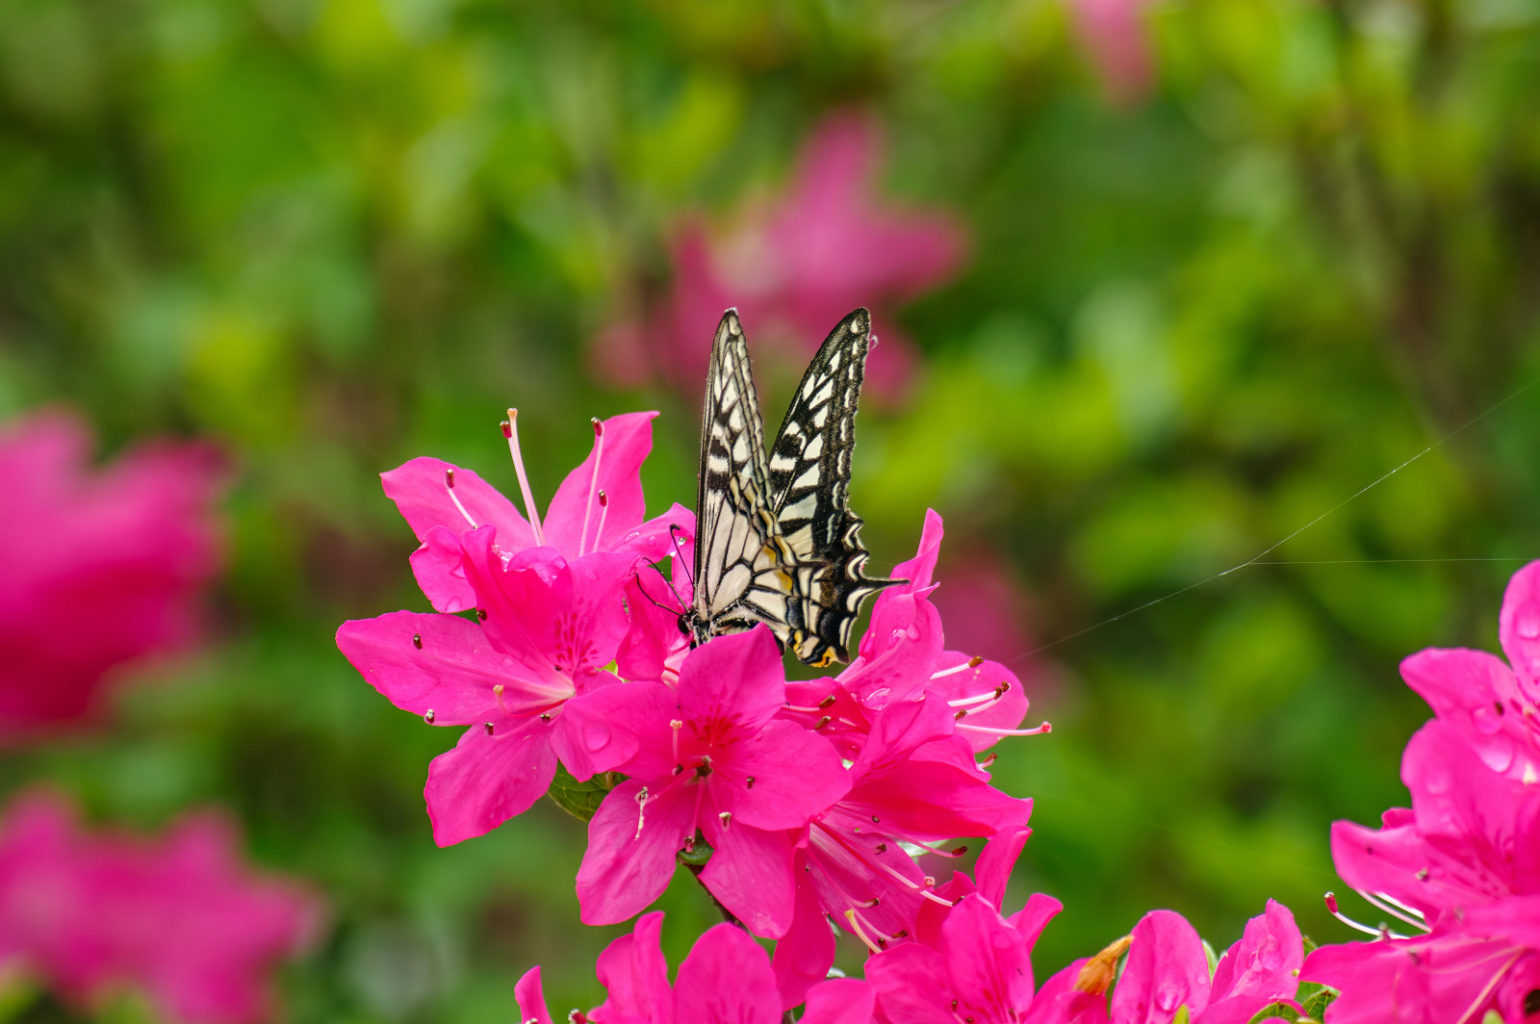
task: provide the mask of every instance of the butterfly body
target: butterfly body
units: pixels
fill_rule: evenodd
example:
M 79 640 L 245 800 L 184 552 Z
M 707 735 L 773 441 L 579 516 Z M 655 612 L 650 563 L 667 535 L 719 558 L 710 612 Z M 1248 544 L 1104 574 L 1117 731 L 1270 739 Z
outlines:
M 803 661 L 819 666 L 848 659 L 849 632 L 864 598 L 895 581 L 864 576 L 867 553 L 858 536 L 862 520 L 847 507 L 855 413 L 870 339 L 870 314 L 860 308 L 843 319 L 821 346 L 803 377 L 768 455 L 742 327 L 735 311 L 724 313 L 713 343 L 703 414 L 695 548 L 695 599 L 679 620 L 693 645 L 764 622 Z

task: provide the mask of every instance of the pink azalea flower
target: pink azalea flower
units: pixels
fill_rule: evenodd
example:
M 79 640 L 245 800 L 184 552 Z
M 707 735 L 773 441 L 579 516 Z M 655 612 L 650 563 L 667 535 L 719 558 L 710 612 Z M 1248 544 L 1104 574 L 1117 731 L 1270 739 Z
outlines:
M 1046 1008 L 1035 1020 L 1082 1024 L 1168 1024 L 1184 1007 L 1192 1024 L 1246 1024 L 1271 1003 L 1291 1003 L 1298 987 L 1298 973 L 1304 958 L 1302 936 L 1289 910 L 1270 899 L 1264 913 L 1248 921 L 1242 937 L 1223 954 L 1211 978 L 1207 954 L 1199 935 L 1182 916 L 1166 909 L 1145 914 L 1126 941 L 1109 946 L 1110 957 L 1078 962 L 1044 985 L 1039 1004 Z M 1101 995 L 1113 979 L 1112 968 L 1125 949 L 1127 958 L 1109 1004 Z
M 871 306 L 878 315 L 939 286 L 957 274 L 967 248 L 965 232 L 955 216 L 936 210 L 901 212 L 886 206 L 871 194 L 870 183 L 883 161 L 880 134 L 873 120 L 849 113 L 826 118 L 806 141 L 786 193 L 742 209 L 725 226 L 713 230 L 696 217 L 679 224 L 668 244 L 674 274 L 671 290 L 642 320 L 612 325 L 598 337 L 597 361 L 600 372 L 621 386 L 633 386 L 659 375 L 692 390 L 700 385 L 698 368 L 705 365 L 714 325 L 724 307 L 736 306 L 768 351 L 785 350 L 797 369 L 838 320 L 856 306 Z M 891 392 L 903 384 L 913 360 L 913 345 L 891 328 L 883 329 L 883 344 L 872 352 L 867 380 L 875 390 Z
M 1497 772 L 1466 741 L 1464 723 L 1435 720 L 1414 735 L 1404 754 L 1402 776 L 1412 795 L 1412 808 L 1387 810 L 1379 831 L 1340 821 L 1333 826 L 1332 845 L 1337 871 L 1367 900 L 1400 926 L 1425 934 L 1402 936 L 1384 926 L 1377 941 L 1324 947 L 1310 954 L 1303 976 L 1341 990 L 1332 1011 L 1331 1021 L 1465 1022 L 1496 1008 L 1507 1021 L 1540 1020 L 1540 983 L 1535 982 L 1540 956 L 1540 786 Z M 1337 916 L 1370 935 L 1378 930 Z
M 1075 28 L 1100 77 L 1108 99 L 1115 104 L 1130 104 L 1144 97 L 1153 85 L 1153 61 L 1148 33 L 1143 21 L 1143 9 L 1147 0 L 1072 0 Z
M 385 492 L 396 504 L 421 543 L 411 560 L 419 584 L 437 611 L 454 612 L 475 608 L 475 596 L 462 571 L 459 538 L 480 526 L 496 526 L 499 548 L 505 560 L 528 548 L 550 548 L 570 561 L 595 551 L 628 552 L 654 562 L 673 551 L 670 527 L 677 527 L 685 541 L 693 537 L 693 514 L 677 504 L 663 515 L 644 522 L 644 502 L 639 469 L 652 448 L 651 421 L 657 412 L 629 413 L 594 422 L 595 443 L 588 457 L 563 480 L 542 519 L 536 510 L 518 442 L 515 411 L 504 424 L 528 517 L 474 472 L 429 457 L 418 457 L 381 476 Z
M 943 700 L 929 696 L 924 701 L 895 703 L 877 716 L 871 736 L 850 768 L 851 792 L 812 819 L 796 857 L 797 912 L 791 929 L 777 948 L 774 962 L 787 1004 L 795 1006 L 808 986 L 826 974 L 835 956 L 834 940 L 825 920 L 833 920 L 877 952 L 910 938 L 925 901 L 947 903 L 908 851 L 914 847 L 946 856 L 959 856 L 966 848 L 946 851 L 937 846 L 959 836 L 1005 837 L 1018 853 L 1017 835 L 1024 838 L 1032 801 L 1013 798 L 993 788 L 966 743 L 952 732 L 953 712 Z
M 600 955 L 595 972 L 609 994 L 605 1002 L 587 1013 L 573 1011 L 569 1019 L 578 1024 L 778 1024 L 782 1019 L 781 1004 L 766 953 L 747 934 L 730 924 L 719 924 L 703 933 L 680 966 L 675 982 L 670 985 L 660 943 L 663 914 L 654 912 L 639 919 L 632 934 L 618 938 Z M 869 984 L 850 978 L 822 982 L 809 992 L 802 1024 L 869 1024 L 874 998 Z M 524 1024 L 553 1024 L 541 987 L 539 967 L 526 973 L 514 989 Z
M 1514 574 L 1505 594 L 1499 620 L 1499 637 L 1509 664 L 1486 652 L 1463 649 L 1427 649 L 1404 660 L 1401 668 L 1404 680 L 1429 703 L 1438 718 L 1459 731 L 1493 769 L 1528 783 L 1540 781 L 1540 562 L 1534 562 Z
M 975 1024 L 1011 1024 L 1032 1019 L 1036 988 L 1029 954 L 1044 926 L 1062 908 L 1058 901 L 1040 894 L 1032 896 L 1023 909 L 1007 919 L 980 894 L 969 894 L 952 906 L 935 932 L 878 953 L 868 960 L 865 974 L 877 993 L 877 1020 L 885 1024 L 930 1024 L 937 1021 L 971 1021 Z
M 589 825 L 589 846 L 577 876 L 577 891 L 585 924 L 616 923 L 640 911 L 668 886 L 678 852 L 693 850 L 700 835 L 713 851 L 699 879 L 718 901 L 755 934 L 773 938 L 785 934 L 793 918 L 792 831 L 804 829 L 810 818 L 843 796 L 851 784 L 836 752 L 827 741 L 799 725 L 776 718 L 787 689 L 779 649 L 767 626 L 718 638 L 690 652 L 683 664 L 676 689 L 657 682 L 634 682 L 593 692 L 593 700 L 606 709 L 596 717 L 637 738 L 636 754 L 617 768 L 630 778 L 608 794 Z
M 70 1004 L 84 1008 L 127 984 L 145 991 L 169 1020 L 191 1024 L 250 1024 L 273 1019 L 269 977 L 279 961 L 301 950 L 317 932 L 322 908 L 315 894 L 289 881 L 252 876 L 240 860 L 234 828 L 222 816 L 206 813 L 185 817 L 158 840 L 81 829 L 68 802 L 49 793 L 34 793 L 15 800 L 0 825 L 0 963 L 35 974 Z
M 436 842 L 443 847 L 480 835 L 526 810 L 549 789 L 558 759 L 580 780 L 613 767 L 634 753 L 636 743 L 628 734 L 609 730 L 601 708 L 592 716 L 588 710 L 601 688 L 619 681 L 605 666 L 613 659 L 628 626 L 621 588 L 638 556 L 623 551 L 591 553 L 569 562 L 550 548 L 528 548 L 504 563 L 495 526 L 485 525 L 464 535 L 463 578 L 479 608 L 477 622 L 454 614 L 399 612 L 344 623 L 337 632 L 337 645 L 369 683 L 395 704 L 437 725 L 466 727 L 456 747 L 432 761 L 425 793 Z
M 211 507 L 223 483 L 217 459 L 208 447 L 153 444 L 125 453 L 111 466 L 96 472 L 86 464 L 92 439 L 85 423 L 71 413 L 52 411 L 33 414 L 0 431 L 0 477 L 7 481 L 0 508 L 6 527 L 0 534 L 0 563 L 5 566 L 6 585 L 0 589 L 0 646 L 6 653 L 0 673 L 0 733 L 15 738 L 48 726 L 83 720 L 97 712 L 114 668 L 144 656 L 175 650 L 191 641 L 197 633 L 199 597 L 218 567 L 218 532 Z

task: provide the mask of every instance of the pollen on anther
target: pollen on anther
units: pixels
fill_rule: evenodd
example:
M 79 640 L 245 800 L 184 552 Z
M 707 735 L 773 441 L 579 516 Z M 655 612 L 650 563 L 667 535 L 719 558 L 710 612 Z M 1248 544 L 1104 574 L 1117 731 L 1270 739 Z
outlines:
M 974 656 L 969 659 L 968 664 L 970 668 L 976 668 L 983 663 L 984 659 L 980 656 Z
M 447 487 L 452 488 L 455 486 L 455 473 L 453 468 L 447 468 L 445 471 L 445 481 Z
M 880 817 L 875 814 L 871 816 L 871 820 L 875 823 L 880 823 Z
M 488 616 L 486 609 L 482 608 L 478 608 L 476 612 L 478 620 L 485 621 Z
M 819 702 L 818 707 L 819 709 L 823 709 L 833 705 L 837 700 L 837 696 L 832 693 Z
M 887 852 L 888 846 L 886 843 L 878 843 L 875 849 L 879 855 Z
M 607 495 L 604 489 L 599 489 L 596 495 L 598 503 L 601 507 L 601 508 L 606 507 L 608 502 Z
M 490 736 L 494 734 L 494 723 L 490 721 L 487 721 L 484 726 L 486 734 Z
M 729 828 L 732 818 L 732 813 L 729 811 L 723 811 L 718 814 L 719 821 L 723 829 Z
M 433 724 L 436 716 L 434 710 L 430 708 L 425 713 L 423 717 L 427 724 Z
M 512 439 L 512 424 L 511 420 L 505 418 L 500 424 L 501 430 L 505 439 Z
M 821 717 L 814 727 L 815 730 L 820 729 L 829 724 L 832 720 L 831 716 L 826 715 Z
M 752 788 L 755 784 L 756 780 L 755 776 L 748 776 L 746 779 L 746 788 Z
M 493 685 L 493 693 L 495 697 L 501 697 L 505 689 L 505 684 L 499 683 Z
M 959 709 L 954 715 L 954 720 L 962 720 L 968 713 L 966 709 Z
M 544 723 L 548 723 L 553 719 L 549 712 L 542 712 L 539 717 L 540 721 Z
M 420 634 L 413 634 L 412 641 L 414 648 L 421 650 L 423 646 L 423 642 Z
M 597 417 L 591 417 L 591 423 L 593 427 L 596 438 L 603 436 L 603 422 Z
M 676 776 L 680 774 L 685 770 L 683 764 L 676 764 L 672 770 L 672 774 Z

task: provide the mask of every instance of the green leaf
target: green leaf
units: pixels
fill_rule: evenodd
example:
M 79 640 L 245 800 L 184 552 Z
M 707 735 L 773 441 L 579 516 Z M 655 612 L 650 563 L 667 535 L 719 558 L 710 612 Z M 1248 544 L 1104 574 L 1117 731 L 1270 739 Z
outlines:
M 593 817 L 604 797 L 625 778 L 615 772 L 601 773 L 586 782 L 580 782 L 559 764 L 547 795 L 555 804 L 579 820 L 586 823 Z
M 694 843 L 688 850 L 680 850 L 676 857 L 680 863 L 696 871 L 705 866 L 714 850 L 709 843 L 705 841 L 701 834 L 697 831 Z
M 1282 1001 L 1278 1001 L 1269 1004 L 1258 1011 L 1250 1020 L 1250 1024 L 1255 1024 L 1273 1018 L 1280 1018 L 1287 1021 L 1296 1022 L 1300 1020 L 1299 1012 L 1289 1003 Z
M 1325 986 L 1307 982 L 1301 985 L 1297 999 L 1302 1009 L 1301 1018 L 1316 1021 L 1324 1020 L 1326 1009 L 1339 993 L 1335 990 Z M 1307 994 L 1307 988 L 1315 990 Z

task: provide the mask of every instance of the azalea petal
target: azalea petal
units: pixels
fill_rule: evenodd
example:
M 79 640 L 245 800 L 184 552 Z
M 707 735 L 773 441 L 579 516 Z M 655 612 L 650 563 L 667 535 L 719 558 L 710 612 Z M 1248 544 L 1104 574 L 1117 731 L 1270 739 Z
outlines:
M 948 975 L 952 989 L 967 1007 L 976 1009 L 975 1017 L 981 1017 L 988 1008 L 1005 1007 L 1024 1009 L 1031 1003 L 1034 984 L 1028 941 L 1002 919 L 998 912 L 979 895 L 971 895 L 958 902 L 947 915 L 942 927 Z M 968 1017 L 967 1010 L 960 1007 L 958 1016 Z
M 648 685 L 641 683 L 618 684 L 588 691 L 564 702 L 551 742 L 563 766 L 579 781 L 585 781 L 597 773 L 615 770 L 634 758 L 640 747 L 642 734 L 648 730 L 636 728 L 633 717 L 638 703 L 634 698 Z M 667 703 L 668 695 L 651 690 L 655 705 Z
M 596 966 L 596 978 L 608 993 L 608 998 L 588 1016 L 596 1021 L 627 1020 L 644 1021 L 650 1024 L 670 1024 L 674 1019 L 674 1000 L 660 943 L 663 914 L 655 911 L 639 918 L 631 934 L 620 936 L 599 956 Z
M 485 834 L 509 819 L 523 813 L 549 789 L 557 762 L 549 742 L 549 726 L 532 719 L 518 726 L 489 735 L 480 725 L 466 729 L 456 747 L 432 760 L 424 793 L 437 845 L 444 847 Z
M 754 940 L 734 926 L 724 923 L 710 928 L 699 938 L 679 969 L 674 991 L 677 1021 L 699 1024 L 779 1024 L 781 1017 L 780 1000 L 767 956 Z
M 926 684 L 926 691 L 951 702 L 968 712 L 956 724 L 957 731 L 976 753 L 983 752 L 1004 738 L 1004 734 L 1019 727 L 1030 706 L 1019 677 L 1002 663 L 986 660 L 976 663 L 962 652 L 946 651 L 937 658 L 931 679 Z M 988 696 L 992 691 L 997 695 L 991 700 L 981 703 L 979 698 Z
M 1145 915 L 1135 927 L 1125 966 L 1113 992 L 1110 1013 L 1113 1024 L 1168 1024 L 1181 1007 L 1186 1006 L 1193 1017 L 1205 1008 L 1209 1002 L 1210 980 L 1207 958 L 1199 935 L 1182 916 L 1167 910 L 1156 910 Z
M 476 606 L 475 593 L 465 576 L 460 535 L 443 526 L 436 526 L 428 530 L 420 547 L 410 555 L 409 561 L 419 586 L 436 611 L 450 613 L 468 610 Z
M 652 447 L 651 421 L 657 412 L 640 412 L 617 415 L 601 422 L 602 436 L 596 437 L 593 449 L 585 460 L 567 476 L 552 499 L 543 526 L 546 543 L 560 550 L 570 558 L 596 550 L 613 550 L 619 539 L 642 523 L 645 507 L 639 469 Z M 601 508 L 596 493 L 604 490 L 607 504 Z
M 688 721 L 736 721 L 746 728 L 753 728 L 769 721 L 785 702 L 785 677 L 780 648 L 768 626 L 758 625 L 749 631 L 717 637 L 690 652 L 681 668 L 678 689 L 681 716 Z
M 795 897 L 793 922 L 785 935 L 777 943 L 773 954 L 772 965 L 781 995 L 783 1008 L 790 1009 L 806 1001 L 809 988 L 825 977 L 836 956 L 836 936 L 824 914 L 814 885 L 799 868 L 804 855 L 798 854 L 794 862 Z
M 661 515 L 646 521 L 617 537 L 611 538 L 608 528 L 605 535 L 614 550 L 634 553 L 649 562 L 660 562 L 671 556 L 688 558 L 693 548 L 695 517 L 689 509 L 676 502 Z
M 975 865 L 975 872 L 979 892 L 996 908 L 1002 907 L 1010 876 L 1032 830 L 1027 828 L 1006 831 L 989 838 Z
M 1459 730 L 1493 770 L 1522 776 L 1526 767 L 1540 764 L 1540 755 L 1530 721 L 1532 706 L 1520 692 L 1514 673 L 1499 659 L 1486 652 L 1463 649 L 1427 649 L 1402 660 L 1401 673 L 1408 686 L 1424 698 L 1440 720 Z
M 336 644 L 367 682 L 398 707 L 422 716 L 432 713 L 435 724 L 464 725 L 482 722 L 499 707 L 492 687 L 511 684 L 525 673 L 522 664 L 493 649 L 478 625 L 458 616 L 401 611 L 365 620 L 348 620 L 337 630 Z
M 641 911 L 665 890 L 675 871 L 675 856 L 690 819 L 693 806 L 678 789 L 646 802 L 645 811 L 636 798 L 647 788 L 635 779 L 626 781 L 606 796 L 589 825 L 589 844 L 575 880 L 582 922 L 592 925 L 620 923 Z
M 1086 992 L 1075 988 L 1081 972 L 1090 960 L 1083 958 L 1071 963 L 1044 982 L 1036 994 L 1026 1015 L 1021 1018 L 1023 1024 L 1108 1024 L 1108 1003 L 1104 992 Z
M 875 991 L 868 982 L 851 978 L 841 978 L 827 981 L 817 985 L 808 993 L 805 1010 L 800 1020 L 802 1024 L 870 1024 L 875 1004 Z
M 524 974 L 515 985 L 514 990 L 515 1000 L 520 1010 L 520 1024 L 553 1024 L 543 994 L 540 972 L 540 967 L 536 966 Z
M 618 672 L 624 679 L 663 681 L 667 676 L 677 680 L 678 669 L 689 649 L 688 635 L 681 627 L 681 614 L 687 606 L 670 586 L 669 581 L 655 568 L 644 566 L 625 584 L 625 600 L 629 610 L 630 624 L 617 652 L 616 659 Z
M 1030 951 L 1048 923 L 1063 910 L 1063 904 L 1057 898 L 1041 893 L 1035 893 L 1030 896 L 1022 909 L 1007 919 L 1007 923 L 1020 935 Z
M 1530 563 L 1513 575 L 1505 591 L 1499 619 L 1499 634 L 1501 645 L 1514 671 L 1528 684 L 1526 688 L 1531 699 L 1540 698 L 1540 561 Z
M 487 525 L 495 527 L 506 549 L 513 551 L 532 546 L 535 540 L 529 525 L 507 498 L 473 472 L 435 458 L 419 457 L 381 475 L 384 492 L 397 506 L 419 540 L 425 542 L 431 529 L 441 525 L 457 535 Z M 452 472 L 453 486 L 448 485 Z
M 832 744 L 793 722 L 770 721 L 756 738 L 741 741 L 732 756 L 730 788 L 719 788 L 715 792 L 731 794 L 720 809 L 732 811 L 736 822 L 764 829 L 802 828 L 812 817 L 838 801 L 850 789 L 850 778 Z M 753 777 L 752 787 L 748 786 L 746 777 Z M 724 770 L 719 777 L 730 775 Z
M 891 1024 L 931 1024 L 952 1019 L 954 991 L 947 970 L 947 961 L 940 952 L 914 943 L 905 943 L 873 955 L 866 963 L 866 978 L 875 990 L 880 1019 Z
M 795 901 L 792 873 L 792 843 L 784 831 L 764 831 L 733 821 L 728 828 L 721 828 L 714 817 L 703 823 L 703 831 L 714 850 L 699 878 L 717 900 L 755 935 L 780 939 L 792 925 Z
M 1285 907 L 1270 898 L 1263 914 L 1249 920 L 1239 941 L 1221 957 L 1212 980 L 1212 998 L 1216 1001 L 1242 996 L 1256 997 L 1251 1014 L 1278 998 L 1293 995 L 1297 985 L 1296 976 L 1304 957 L 1301 933 L 1291 912 Z

